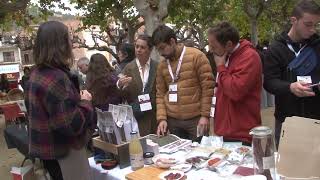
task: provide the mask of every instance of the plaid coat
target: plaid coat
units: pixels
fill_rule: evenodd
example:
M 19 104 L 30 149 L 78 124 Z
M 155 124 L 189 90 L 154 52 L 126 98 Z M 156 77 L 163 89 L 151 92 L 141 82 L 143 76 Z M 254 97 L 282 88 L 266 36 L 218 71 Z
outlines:
M 25 97 L 29 121 L 29 151 L 31 156 L 40 158 L 41 159 L 58 159 L 65 156 L 71 148 L 80 148 L 85 145 L 88 137 L 87 130 L 93 126 L 94 122 L 94 112 L 90 101 L 80 100 L 80 96 L 74 84 L 70 80 L 69 73 L 70 72 L 55 68 L 42 67 L 42 68 L 37 67 L 32 71 Z

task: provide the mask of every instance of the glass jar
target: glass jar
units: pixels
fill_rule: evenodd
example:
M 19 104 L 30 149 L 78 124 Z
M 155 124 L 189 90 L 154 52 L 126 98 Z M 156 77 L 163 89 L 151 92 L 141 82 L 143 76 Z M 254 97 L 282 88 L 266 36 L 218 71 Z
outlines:
M 150 165 L 153 164 L 152 158 L 154 157 L 154 153 L 152 152 L 147 152 L 143 154 L 144 162 L 146 165 Z
M 140 141 L 138 137 L 138 133 L 134 131 L 130 133 L 131 135 L 131 142 L 129 144 L 129 151 L 131 167 L 133 171 L 137 170 L 144 167 L 143 151 L 142 148 Z
M 272 129 L 266 126 L 259 126 L 252 129 L 251 130 L 249 134 L 252 135 L 252 141 L 253 157 L 254 161 L 253 164 L 254 174 L 258 174 L 266 176 L 267 180 L 275 180 L 276 178 L 275 163 L 275 145 L 274 136 L 272 132 Z

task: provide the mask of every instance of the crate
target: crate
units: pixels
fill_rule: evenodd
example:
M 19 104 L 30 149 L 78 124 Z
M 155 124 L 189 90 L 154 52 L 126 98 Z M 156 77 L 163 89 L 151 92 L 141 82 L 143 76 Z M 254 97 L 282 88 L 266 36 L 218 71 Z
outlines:
M 103 150 L 107 152 L 109 152 L 115 155 L 116 159 L 119 163 L 120 169 L 130 166 L 129 147 L 129 142 L 121 144 L 118 145 L 109 143 L 104 141 L 99 136 L 94 138 L 93 139 L 93 146 Z M 146 148 L 146 137 L 140 137 L 140 141 L 143 149 L 144 151 Z

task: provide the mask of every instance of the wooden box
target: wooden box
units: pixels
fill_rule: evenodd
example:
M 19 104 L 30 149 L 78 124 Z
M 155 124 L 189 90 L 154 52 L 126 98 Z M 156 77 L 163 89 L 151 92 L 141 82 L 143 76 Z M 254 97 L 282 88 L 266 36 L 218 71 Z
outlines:
M 109 152 L 115 155 L 121 169 L 130 166 L 129 147 L 129 142 L 121 144 L 118 145 L 109 143 L 104 141 L 98 136 L 98 137 L 93 138 L 93 146 L 103 150 L 107 152 Z M 145 151 L 146 147 L 146 137 L 141 137 L 140 140 L 142 147 Z

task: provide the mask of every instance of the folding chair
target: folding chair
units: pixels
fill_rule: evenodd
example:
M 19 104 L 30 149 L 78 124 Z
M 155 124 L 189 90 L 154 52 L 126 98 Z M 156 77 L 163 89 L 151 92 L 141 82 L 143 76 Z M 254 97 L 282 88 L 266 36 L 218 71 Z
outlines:
M 0 109 L 1 108 L 5 118 L 5 124 L 7 128 L 7 125 L 13 122 L 16 123 L 19 117 L 20 118 L 25 117 L 24 113 L 22 112 L 21 111 L 18 105 L 16 104 L 18 103 L 15 103 L 11 104 L 6 104 L 0 105 Z

